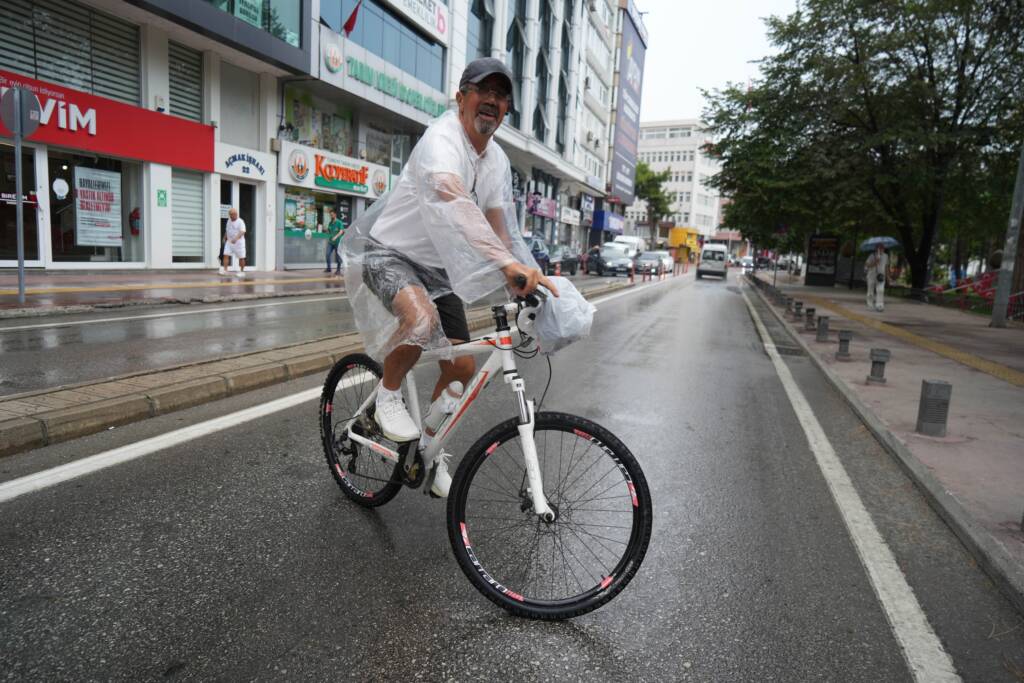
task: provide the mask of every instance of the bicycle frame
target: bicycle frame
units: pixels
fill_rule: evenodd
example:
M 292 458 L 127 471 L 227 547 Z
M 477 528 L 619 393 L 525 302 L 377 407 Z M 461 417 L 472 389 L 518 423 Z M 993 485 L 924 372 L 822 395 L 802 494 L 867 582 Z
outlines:
M 534 401 L 526 399 L 524 381 L 518 373 L 513 350 L 523 339 L 518 327 L 510 327 L 507 321 L 509 315 L 516 316 L 519 312 L 519 304 L 510 303 L 492 307 L 496 325 L 496 335 L 452 346 L 450 353 L 445 350 L 430 350 L 423 353 L 416 367 L 432 361 L 445 360 L 455 357 L 491 354 L 467 385 L 454 410 L 438 427 L 436 435 L 421 453 L 424 462 L 431 462 L 448 441 L 473 402 L 501 370 L 505 383 L 511 385 L 518 407 L 518 430 L 521 437 L 530 495 L 535 513 L 547 522 L 553 521 L 556 517 L 543 492 L 543 485 L 534 438 Z M 351 426 L 376 398 L 376 386 L 345 427 L 348 437 L 397 464 L 402 464 L 401 454 L 374 441 L 353 432 Z M 414 372 L 408 372 L 405 378 L 410 414 L 417 425 L 422 421 Z

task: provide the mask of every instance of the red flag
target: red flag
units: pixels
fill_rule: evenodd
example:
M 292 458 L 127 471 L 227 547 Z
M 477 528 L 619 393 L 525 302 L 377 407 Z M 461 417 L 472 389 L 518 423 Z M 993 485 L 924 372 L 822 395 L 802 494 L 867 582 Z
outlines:
M 346 37 L 354 30 L 357 19 L 357 16 L 362 0 L 358 0 L 358 1 L 353 11 L 343 26 L 343 30 Z

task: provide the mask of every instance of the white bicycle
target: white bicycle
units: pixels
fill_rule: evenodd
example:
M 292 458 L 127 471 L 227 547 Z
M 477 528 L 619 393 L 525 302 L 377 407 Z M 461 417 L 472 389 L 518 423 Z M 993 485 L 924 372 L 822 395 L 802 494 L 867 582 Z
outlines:
M 516 358 L 537 355 L 529 333 L 544 296 L 530 296 L 492 308 L 496 335 L 454 346 L 454 356 L 491 354 L 468 385 L 451 414 L 440 425 L 432 442 L 420 453 L 419 442 L 395 443 L 385 439 L 372 415 L 382 366 L 365 354 L 352 354 L 335 363 L 324 384 L 320 407 L 322 443 L 332 475 L 346 496 L 359 505 L 372 508 L 387 503 L 405 486 L 429 491 L 432 474 L 422 467 L 441 451 L 482 391 L 498 375 L 511 388 L 517 412 L 514 417 L 493 427 L 470 447 L 454 475 L 447 504 L 448 535 L 458 563 L 473 585 L 490 600 L 516 615 L 539 619 L 564 619 L 590 612 L 616 597 L 636 574 L 649 545 L 653 516 L 648 484 L 630 449 L 606 429 L 584 418 L 557 412 L 537 412 L 516 367 Z M 405 379 L 410 414 L 417 423 L 422 421 L 413 372 Z M 420 364 L 439 359 L 439 352 L 423 352 Z

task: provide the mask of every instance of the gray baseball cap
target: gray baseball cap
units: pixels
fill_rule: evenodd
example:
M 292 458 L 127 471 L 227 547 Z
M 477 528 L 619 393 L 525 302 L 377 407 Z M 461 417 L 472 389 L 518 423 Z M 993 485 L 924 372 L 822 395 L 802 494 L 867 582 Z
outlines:
M 501 60 L 494 58 L 479 58 L 469 63 L 465 68 L 460 79 L 459 84 L 460 89 L 468 83 L 477 84 L 488 77 L 496 74 L 502 76 L 507 82 L 507 87 L 510 94 L 513 92 L 513 75 L 511 71 Z

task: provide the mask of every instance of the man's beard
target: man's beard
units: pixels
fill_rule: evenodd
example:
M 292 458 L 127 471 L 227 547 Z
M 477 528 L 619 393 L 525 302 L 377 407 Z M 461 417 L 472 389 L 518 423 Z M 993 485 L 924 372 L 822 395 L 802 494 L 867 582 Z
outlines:
M 477 133 L 483 135 L 488 136 L 494 133 L 498 125 L 497 121 L 491 121 L 483 120 L 478 116 L 474 118 L 474 127 Z

